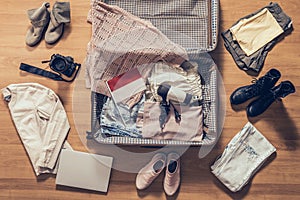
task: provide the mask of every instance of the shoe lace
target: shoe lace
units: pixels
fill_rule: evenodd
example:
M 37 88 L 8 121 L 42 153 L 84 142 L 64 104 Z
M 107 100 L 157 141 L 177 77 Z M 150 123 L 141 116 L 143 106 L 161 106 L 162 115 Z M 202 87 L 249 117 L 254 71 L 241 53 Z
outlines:
M 251 82 L 252 84 L 253 82 L 252 88 L 249 92 L 253 95 L 257 95 L 258 94 L 263 90 L 264 90 L 264 88 L 265 78 L 263 77 L 258 79 L 257 78 L 253 78 Z

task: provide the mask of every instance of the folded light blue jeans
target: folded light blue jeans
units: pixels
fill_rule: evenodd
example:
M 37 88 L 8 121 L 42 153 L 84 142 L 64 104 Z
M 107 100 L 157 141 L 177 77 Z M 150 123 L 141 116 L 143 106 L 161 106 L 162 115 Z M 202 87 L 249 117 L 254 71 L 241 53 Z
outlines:
M 213 174 L 229 189 L 234 192 L 236 192 L 240 190 L 248 183 L 252 176 L 256 173 L 271 154 L 276 151 L 275 147 L 270 143 L 249 121 L 242 129 L 229 143 L 222 154 L 215 162 L 211 167 Z
M 107 137 L 112 136 L 127 136 L 131 137 L 138 138 L 142 137 L 141 127 L 139 127 L 137 122 L 139 115 L 139 113 L 143 114 L 143 108 L 145 97 L 143 96 L 140 101 L 131 108 L 128 107 L 128 105 L 120 103 L 117 106 L 111 98 L 107 98 L 107 100 L 104 104 L 100 116 L 100 129 L 102 134 Z

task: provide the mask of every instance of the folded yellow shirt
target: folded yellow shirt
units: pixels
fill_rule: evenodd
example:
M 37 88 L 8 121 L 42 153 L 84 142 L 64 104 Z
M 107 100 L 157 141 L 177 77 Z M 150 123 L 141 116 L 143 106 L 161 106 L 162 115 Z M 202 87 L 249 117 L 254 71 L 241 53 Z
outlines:
M 255 15 L 249 18 L 240 20 L 237 24 L 230 28 L 234 40 L 238 42 L 241 48 L 246 54 L 248 57 L 254 53 L 265 45 L 285 31 L 282 28 L 277 22 L 276 20 L 266 7 Z

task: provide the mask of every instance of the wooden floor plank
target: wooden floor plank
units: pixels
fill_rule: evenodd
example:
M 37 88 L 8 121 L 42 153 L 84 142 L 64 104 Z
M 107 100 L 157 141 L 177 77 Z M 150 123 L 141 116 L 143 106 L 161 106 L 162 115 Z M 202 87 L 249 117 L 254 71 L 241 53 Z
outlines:
M 282 74 L 280 81 L 289 80 L 295 84 L 297 92 L 274 104 L 263 114 L 259 117 L 248 119 L 245 110 L 247 104 L 237 107 L 231 107 L 229 100 L 229 96 L 237 87 L 251 83 L 252 77 L 239 69 L 226 49 L 219 33 L 218 47 L 210 55 L 214 58 L 224 82 L 226 99 L 226 108 L 224 126 L 221 137 L 214 148 L 205 158 L 198 159 L 199 147 L 192 147 L 183 154 L 181 159 L 182 165 L 182 182 L 179 192 L 172 198 L 168 198 L 163 192 L 163 174 L 145 191 L 137 191 L 135 187 L 135 178 L 136 174 L 123 172 L 113 168 L 108 193 L 101 193 L 65 187 L 56 187 L 55 182 L 55 176 L 45 176 L 36 178 L 28 157 L 15 128 L 6 103 L 0 100 L 0 199 L 65 199 L 115 199 L 234 199 L 300 199 L 300 131 L 300 102 L 299 98 L 300 82 L 300 1 L 294 0 L 278 0 L 277 2 L 292 19 L 294 28 L 293 32 L 281 41 L 269 52 L 260 75 L 265 74 L 270 68 L 277 68 Z M 50 88 L 58 94 L 64 104 L 71 126 L 68 140 L 75 150 L 88 151 L 82 141 L 85 132 L 78 133 L 75 121 L 73 106 L 73 94 L 76 83 L 64 83 L 52 81 L 48 79 L 20 72 L 18 65 L 22 62 L 42 67 L 41 60 L 47 60 L 54 53 L 73 56 L 77 62 L 83 63 L 86 55 L 86 48 L 91 36 L 91 26 L 86 20 L 89 8 L 90 0 L 71 0 L 71 24 L 66 27 L 64 37 L 55 45 L 46 45 L 43 39 L 37 47 L 26 47 L 25 42 L 25 35 L 30 23 L 26 15 L 26 10 L 40 6 L 41 0 L 22 1 L 0 0 L 0 89 L 12 83 L 33 82 L 42 84 Z M 210 167 L 217 156 L 221 154 L 226 145 L 231 139 L 248 121 L 252 122 L 269 140 L 276 147 L 277 152 L 265 167 L 258 172 L 247 186 L 241 191 L 233 194 L 210 173 Z M 269 4 L 269 0 L 238 1 L 234 0 L 220 0 L 220 11 L 219 32 L 226 30 L 239 19 Z M 135 152 L 143 152 L 149 150 L 138 147 L 123 147 L 127 150 Z M 76 111 L 84 112 L 86 108 L 82 107 Z M 50 0 L 51 6 L 56 1 Z

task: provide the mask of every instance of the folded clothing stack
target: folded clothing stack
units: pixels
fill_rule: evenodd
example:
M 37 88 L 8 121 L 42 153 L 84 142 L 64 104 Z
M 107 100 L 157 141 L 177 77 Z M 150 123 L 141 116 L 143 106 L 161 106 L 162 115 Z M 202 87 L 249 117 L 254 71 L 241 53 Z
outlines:
M 239 68 L 246 71 L 248 70 L 252 70 L 259 73 L 263 66 L 266 57 L 268 53 L 271 49 L 279 40 L 282 35 L 290 30 L 292 26 L 292 21 L 290 17 L 286 15 L 279 5 L 276 3 L 270 3 L 269 5 L 263 8 L 258 11 L 244 17 L 239 20 L 229 29 L 225 31 L 221 34 L 224 40 L 224 44 L 226 48 L 230 53 Z
M 213 174 L 229 189 L 234 192 L 241 190 L 250 180 L 254 175 L 261 167 L 270 155 L 276 151 L 275 147 L 270 143 L 249 121 L 242 129 L 229 143 L 222 154 L 215 162 L 211 167 Z

